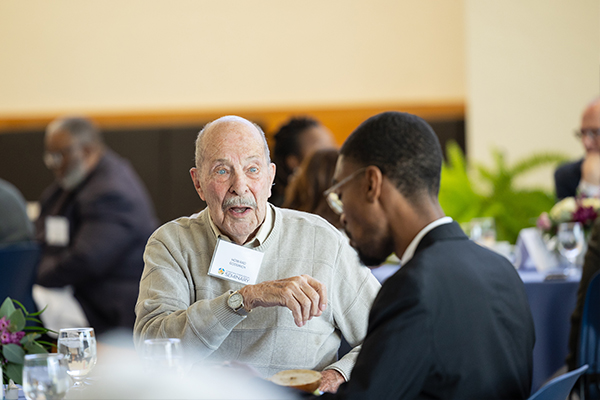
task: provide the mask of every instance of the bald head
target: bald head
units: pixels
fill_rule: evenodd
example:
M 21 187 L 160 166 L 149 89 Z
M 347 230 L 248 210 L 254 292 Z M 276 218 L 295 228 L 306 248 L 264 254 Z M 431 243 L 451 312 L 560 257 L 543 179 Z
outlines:
M 600 129 L 600 98 L 597 98 L 588 104 L 582 116 L 581 126 L 581 130 L 584 134 L 580 137 L 587 153 L 600 151 L 600 139 L 597 134 Z M 597 132 L 591 135 L 590 132 Z M 588 134 L 584 133 L 588 132 Z
M 258 125 L 239 116 L 224 116 L 206 124 L 202 130 L 199 133 L 196 140 L 195 155 L 195 162 L 196 166 L 200 171 L 204 159 L 207 140 L 220 136 L 222 133 L 231 129 L 236 129 L 244 127 L 249 128 L 247 132 L 252 133 L 256 133 L 257 137 L 263 142 L 265 155 L 267 164 L 270 164 L 270 154 L 266 138 L 264 132 Z

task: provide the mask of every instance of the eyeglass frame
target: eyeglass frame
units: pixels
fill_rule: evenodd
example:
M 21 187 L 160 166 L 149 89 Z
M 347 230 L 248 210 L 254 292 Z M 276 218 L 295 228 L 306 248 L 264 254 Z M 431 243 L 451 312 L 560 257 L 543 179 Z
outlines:
M 365 172 L 368 167 L 362 167 L 352 173 L 345 178 L 340 181 L 332 186 L 323 193 L 329 206 L 335 213 L 339 215 L 343 214 L 343 204 L 336 191 L 341 187 L 359 175 L 360 173 Z
M 585 136 L 594 139 L 598 138 L 600 135 L 600 128 L 587 128 L 585 129 L 579 129 L 574 131 L 575 136 L 579 139 L 581 139 Z
M 70 145 L 70 146 L 55 152 L 51 152 L 47 151 L 43 154 L 43 161 L 46 167 L 51 170 L 56 169 L 63 163 L 66 154 L 71 155 L 77 149 L 81 148 L 81 144 L 74 143 Z

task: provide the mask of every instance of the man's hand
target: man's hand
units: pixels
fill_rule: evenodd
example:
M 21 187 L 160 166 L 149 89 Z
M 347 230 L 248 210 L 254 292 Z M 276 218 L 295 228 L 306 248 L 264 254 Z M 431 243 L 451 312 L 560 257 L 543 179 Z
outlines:
M 593 151 L 595 152 L 588 152 L 581 166 L 581 179 L 591 185 L 600 186 L 600 152 Z
M 248 311 L 257 307 L 264 307 L 283 306 L 289 308 L 292 312 L 294 320 L 297 326 L 301 327 L 314 316 L 320 316 L 327 306 L 327 294 L 325 285 L 308 275 L 302 275 L 284 279 L 264 282 L 254 285 L 249 285 L 242 288 L 239 291 L 244 298 L 244 302 Z
M 340 385 L 345 382 L 344 377 L 338 371 L 331 369 L 322 371 L 322 377 L 321 384 L 319 388 L 320 392 L 327 392 L 336 393 Z

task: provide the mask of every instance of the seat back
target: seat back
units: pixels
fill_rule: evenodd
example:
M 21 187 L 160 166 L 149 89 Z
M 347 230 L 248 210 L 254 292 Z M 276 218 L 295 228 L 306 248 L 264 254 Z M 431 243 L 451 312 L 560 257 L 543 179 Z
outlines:
M 588 369 L 587 365 L 582 366 L 582 367 L 559 376 L 551 380 L 543 386 L 535 393 L 529 397 L 529 400 L 565 400 L 571 391 L 578 378 Z
M 25 241 L 12 244 L 0 247 L 0 304 L 8 296 L 22 303 L 29 313 L 37 311 L 37 308 L 34 302 L 32 292 L 32 287 L 36 279 L 37 269 L 40 258 L 40 247 L 38 243 L 33 241 Z
M 582 379 L 581 384 L 582 391 L 581 396 L 590 399 L 600 399 L 600 387 L 598 378 L 600 373 L 600 314 L 600 272 L 598 272 L 592 278 L 587 289 L 581 323 L 581 328 L 578 361 L 578 365 L 582 365 L 587 364 L 589 367 Z

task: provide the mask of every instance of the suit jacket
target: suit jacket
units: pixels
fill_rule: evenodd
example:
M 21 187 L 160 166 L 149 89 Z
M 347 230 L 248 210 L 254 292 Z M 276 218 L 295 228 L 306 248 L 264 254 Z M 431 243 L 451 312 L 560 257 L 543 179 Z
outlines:
M 423 237 L 412 259 L 384 283 L 370 312 L 368 332 L 349 382 L 341 385 L 337 395 L 326 395 L 322 398 L 351 399 L 525 399 L 530 395 L 532 372 L 532 353 L 535 340 L 533 322 L 523 284 L 514 267 L 503 257 L 470 241 L 456 222 L 435 227 Z
M 128 161 L 107 149 L 100 162 L 81 184 L 68 193 L 54 183 L 42 195 L 40 216 L 36 224 L 38 240 L 45 243 L 45 221 L 47 216 L 63 216 L 69 220 L 69 244 L 65 246 L 44 245 L 37 281 L 42 286 L 52 287 L 73 286 L 75 298 L 80 302 L 88 320 L 98 333 L 117 327 L 133 328 L 135 316 L 134 309 L 138 293 L 139 282 L 143 268 L 143 253 L 147 240 L 158 224 L 151 201 L 142 183 Z
M 16 242 L 32 240 L 34 237 L 34 230 L 32 222 L 30 221 L 26 211 L 26 201 L 16 187 L 4 180 L 0 179 L 0 244 L 12 243 Z
M 561 165 L 556 170 L 554 174 L 556 196 L 558 200 L 568 197 L 575 197 L 579 183 L 581 179 L 581 166 L 583 162 L 582 158 L 581 160 Z

